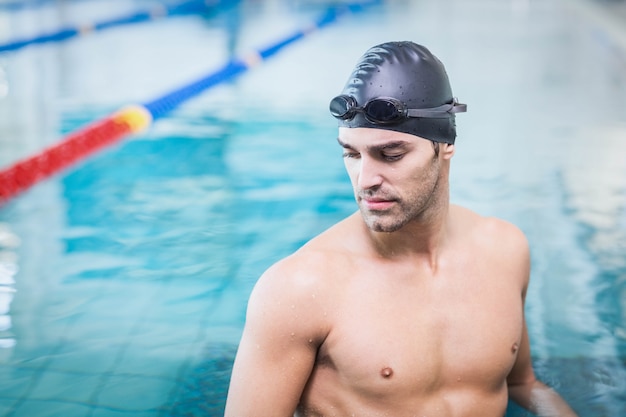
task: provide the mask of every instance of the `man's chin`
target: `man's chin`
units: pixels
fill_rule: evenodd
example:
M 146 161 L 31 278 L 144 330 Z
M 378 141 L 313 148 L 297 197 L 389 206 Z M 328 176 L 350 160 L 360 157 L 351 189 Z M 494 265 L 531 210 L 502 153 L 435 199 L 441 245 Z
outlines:
M 363 218 L 367 226 L 371 231 L 385 233 L 389 233 L 397 231 L 403 227 L 404 223 L 396 221 L 393 219 L 389 218 L 390 216 L 379 215 L 373 214 L 369 211 L 366 216 L 362 211 Z

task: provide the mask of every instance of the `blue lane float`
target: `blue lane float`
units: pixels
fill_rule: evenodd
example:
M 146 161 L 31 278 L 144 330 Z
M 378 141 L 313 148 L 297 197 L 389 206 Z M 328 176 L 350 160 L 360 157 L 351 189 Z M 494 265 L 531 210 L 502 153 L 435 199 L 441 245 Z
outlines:
M 13 40 L 4 44 L 0 44 L 0 53 L 19 50 L 30 45 L 64 41 L 68 39 L 84 35 L 93 32 L 100 31 L 119 26 L 145 22 L 169 16 L 196 13 L 200 13 L 206 10 L 210 6 L 220 6 L 223 2 L 217 1 L 211 2 L 203 0 L 189 0 L 184 2 L 168 5 L 159 5 L 149 9 L 136 12 L 116 18 L 94 23 L 85 23 L 74 26 L 62 28 L 54 32 L 38 35 L 30 38 Z
M 16 0 L 8 2 L 0 3 L 0 11 L 6 11 L 13 12 L 22 10 L 27 9 L 40 7 L 54 2 L 56 0 Z
M 324 15 L 310 26 L 302 29 L 267 47 L 250 53 L 240 58 L 236 58 L 226 63 L 222 68 L 211 74 L 163 96 L 142 105 L 151 115 L 153 120 L 160 118 L 185 101 L 201 93 L 207 89 L 241 74 L 250 68 L 255 66 L 278 52 L 287 46 L 306 36 L 315 30 L 320 29 L 334 22 L 340 17 L 346 14 L 359 12 L 370 6 L 380 3 L 380 0 L 366 2 L 354 3 L 328 9 Z

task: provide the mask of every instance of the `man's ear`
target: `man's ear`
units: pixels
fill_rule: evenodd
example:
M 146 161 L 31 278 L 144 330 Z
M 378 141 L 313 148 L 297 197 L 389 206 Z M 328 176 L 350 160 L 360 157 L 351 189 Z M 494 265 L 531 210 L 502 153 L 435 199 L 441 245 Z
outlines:
M 452 144 L 443 143 L 441 144 L 443 148 L 440 151 L 444 160 L 447 160 L 451 159 L 455 152 L 455 146 L 456 145 Z

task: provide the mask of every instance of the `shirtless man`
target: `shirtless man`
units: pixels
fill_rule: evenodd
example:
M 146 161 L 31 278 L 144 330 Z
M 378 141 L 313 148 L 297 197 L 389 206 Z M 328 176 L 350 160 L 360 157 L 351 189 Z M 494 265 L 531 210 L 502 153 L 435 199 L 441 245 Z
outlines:
M 340 96 L 331 101 L 331 112 L 339 121 L 339 143 L 343 150 L 345 163 L 360 210 L 308 242 L 300 250 L 269 268 L 258 281 L 250 297 L 245 328 L 234 365 L 226 408 L 226 417 L 354 416 L 359 417 L 503 417 L 509 397 L 540 416 L 577 416 L 557 393 L 534 378 L 524 315 L 524 301 L 529 279 L 529 249 L 524 235 L 517 227 L 498 219 L 483 217 L 469 210 L 449 203 L 449 172 L 456 134 L 455 114 L 467 108 L 454 99 L 444 67 L 425 47 L 409 42 L 390 42 L 370 48 L 361 58 Z

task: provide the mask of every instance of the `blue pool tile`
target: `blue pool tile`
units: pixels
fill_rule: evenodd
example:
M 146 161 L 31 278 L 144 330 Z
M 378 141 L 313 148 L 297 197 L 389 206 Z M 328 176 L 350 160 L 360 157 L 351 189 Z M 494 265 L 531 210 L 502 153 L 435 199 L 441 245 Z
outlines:
M 27 395 L 30 388 L 41 374 L 41 371 L 37 369 L 17 368 L 6 366 L 0 367 L 0 381 L 7 381 L 7 382 L 0 384 L 0 399 L 18 399 L 25 395 Z
M 145 320 L 137 324 L 132 333 L 129 334 L 126 340 L 136 347 L 149 346 L 147 347 L 177 344 L 185 344 L 189 343 L 195 339 L 203 323 L 199 318 L 188 318 L 183 315 L 173 315 L 168 318 L 161 320 Z
M 183 365 L 188 351 L 187 347 L 183 345 L 170 345 L 168 346 L 155 346 L 139 348 L 135 346 L 128 349 L 112 371 L 118 374 L 131 374 L 137 376 L 165 378 L 175 379 L 180 373 L 180 369 Z
M 40 377 L 30 393 L 30 398 L 38 400 L 65 401 L 72 402 L 87 403 L 97 390 L 101 377 L 100 375 L 93 375 L 48 371 Z
M 105 342 L 96 342 L 92 343 L 84 342 L 67 342 L 65 346 L 61 347 L 59 352 L 49 358 L 47 369 L 52 371 L 88 374 L 99 374 L 110 371 L 117 359 L 122 346 L 114 343 L 108 346 Z
M 17 400 L 0 398 L 0 415 L 4 416 L 9 414 L 10 409 L 11 411 L 13 407 Z
M 172 379 L 159 378 L 140 376 L 112 375 L 108 379 L 99 393 L 97 397 L 97 403 L 98 407 L 118 410 L 124 410 L 140 412 L 156 411 L 160 408 L 178 383 Z
M 21 367 L 26 368 L 36 369 L 45 367 L 48 359 L 55 351 L 60 342 L 60 337 L 49 337 L 43 333 L 39 339 L 39 343 L 34 336 L 32 339 L 26 338 L 18 340 L 18 341 L 12 351 L 11 363 L 17 364 Z
M 147 411 L 143 412 L 123 410 L 112 409 L 102 408 L 96 408 L 90 416 L 91 417 L 158 417 L 159 413 L 156 411 Z
M 30 400 L 20 405 L 10 417 L 89 417 L 91 414 L 92 406 L 88 404 L 83 404 L 68 402 Z

